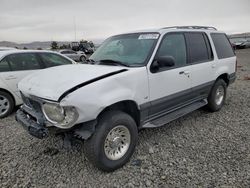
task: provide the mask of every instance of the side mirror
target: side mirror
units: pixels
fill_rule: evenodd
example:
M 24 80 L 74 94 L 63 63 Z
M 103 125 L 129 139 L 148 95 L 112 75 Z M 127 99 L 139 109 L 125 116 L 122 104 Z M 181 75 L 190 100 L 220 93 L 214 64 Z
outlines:
M 158 57 L 154 60 L 154 61 L 151 66 L 151 70 L 152 72 L 156 72 L 161 68 L 174 66 L 175 65 L 175 61 L 173 57 L 171 56 L 160 56 Z

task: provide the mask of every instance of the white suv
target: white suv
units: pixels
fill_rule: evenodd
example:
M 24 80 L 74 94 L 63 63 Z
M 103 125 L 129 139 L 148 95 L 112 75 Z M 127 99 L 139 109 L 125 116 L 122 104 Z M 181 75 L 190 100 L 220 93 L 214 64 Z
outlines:
M 90 58 L 90 64 L 74 66 L 70 65 L 51 68 L 29 76 L 20 82 L 18 86 L 23 96 L 24 104 L 17 112 L 16 119 L 32 135 L 38 138 L 44 138 L 52 128 L 64 133 L 67 139 L 70 136 L 85 140 L 84 148 L 87 158 L 99 168 L 105 171 L 113 171 L 126 163 L 134 152 L 138 137 L 138 130 L 144 128 L 159 127 L 186 114 L 206 105 L 212 111 L 219 111 L 225 102 L 227 86 L 235 80 L 236 58 L 228 39 L 226 35 L 212 27 L 190 26 L 182 26 L 135 32 L 118 35 L 108 38 Z

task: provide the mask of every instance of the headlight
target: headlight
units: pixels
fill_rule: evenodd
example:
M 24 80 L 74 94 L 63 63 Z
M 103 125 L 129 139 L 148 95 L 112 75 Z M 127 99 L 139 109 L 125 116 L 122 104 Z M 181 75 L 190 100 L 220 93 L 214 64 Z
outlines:
M 56 103 L 45 103 L 42 108 L 44 114 L 47 120 L 55 126 L 57 127 L 64 128 L 69 128 L 73 126 L 76 121 L 78 117 L 78 113 L 76 109 L 73 107 L 69 106 L 63 107 Z

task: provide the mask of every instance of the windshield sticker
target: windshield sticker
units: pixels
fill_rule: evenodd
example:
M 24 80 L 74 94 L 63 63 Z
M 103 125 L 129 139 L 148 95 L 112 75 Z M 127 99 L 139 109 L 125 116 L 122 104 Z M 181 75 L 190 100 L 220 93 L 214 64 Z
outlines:
M 159 35 L 160 34 L 141 34 L 138 39 L 140 40 L 147 39 L 158 39 Z

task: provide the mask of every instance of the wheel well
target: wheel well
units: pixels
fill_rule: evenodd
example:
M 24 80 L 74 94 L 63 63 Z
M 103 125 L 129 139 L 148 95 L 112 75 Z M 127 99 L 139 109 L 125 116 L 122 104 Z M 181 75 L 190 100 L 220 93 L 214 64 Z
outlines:
M 229 85 L 229 75 L 225 73 L 221 75 L 216 79 L 219 80 L 217 79 L 222 79 L 227 83 L 225 84 Z
M 14 96 L 8 91 L 8 90 L 0 88 L 0 91 L 8 93 L 12 98 L 14 102 L 14 106 L 17 106 L 15 105 L 16 103 Z
M 107 107 L 97 116 L 99 117 L 105 112 L 107 111 L 116 110 L 122 111 L 130 115 L 135 121 L 138 127 L 140 124 L 140 113 L 136 103 L 135 102 L 130 100 L 128 100 L 124 101 L 118 102 Z

